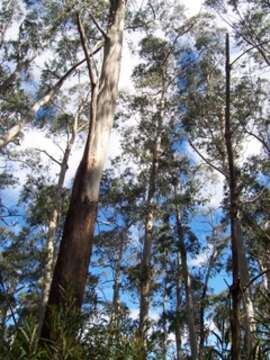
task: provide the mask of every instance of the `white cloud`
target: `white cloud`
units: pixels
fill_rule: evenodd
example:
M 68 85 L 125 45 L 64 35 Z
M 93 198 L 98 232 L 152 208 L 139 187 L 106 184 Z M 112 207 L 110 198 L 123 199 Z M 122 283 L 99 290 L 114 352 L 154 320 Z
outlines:
M 193 258 L 190 257 L 188 261 L 189 268 L 190 267 L 200 267 L 204 265 L 208 262 L 210 255 L 213 250 L 213 245 L 209 244 L 208 243 L 208 248 L 195 257 Z
M 149 319 L 155 321 L 157 321 L 159 319 L 160 315 L 160 313 L 156 311 L 152 308 L 151 308 L 149 312 Z M 133 320 L 137 320 L 139 317 L 139 308 L 133 308 L 131 309 L 130 310 L 130 316 Z
M 45 131 L 36 129 L 29 129 L 24 132 L 24 136 L 20 146 L 22 151 L 32 149 L 38 149 L 47 151 L 51 155 L 59 161 L 62 161 L 63 153 L 59 147 L 60 146 L 63 150 L 65 147 L 65 137 L 57 137 L 57 146 L 55 138 L 46 136 Z M 73 149 L 69 161 L 67 174 L 66 175 L 65 186 L 70 186 L 70 184 L 75 175 L 77 169 L 81 160 L 83 153 L 83 144 L 78 140 Z M 120 137 L 119 133 L 113 129 L 112 134 L 110 141 L 109 152 L 109 156 L 105 167 L 109 168 L 111 159 L 121 154 Z M 41 153 L 42 163 L 49 165 L 50 173 L 50 177 L 55 177 L 59 171 L 59 166 L 51 160 L 46 155 Z M 20 181 L 22 184 L 29 170 L 30 169 L 24 169 L 20 171 Z
M 220 207 L 224 194 L 224 187 L 225 179 L 223 175 L 215 170 L 211 170 L 210 166 L 203 162 L 203 161 L 195 151 L 188 145 L 187 152 L 191 157 L 197 164 L 201 164 L 202 166 L 200 174 L 200 180 L 203 185 L 201 192 L 201 197 L 208 200 L 205 206 L 210 207 L 216 208 Z M 247 161 L 250 156 L 257 155 L 261 154 L 262 148 L 260 142 L 253 137 L 249 136 L 244 138 L 242 143 L 242 147 L 238 163 L 239 163 L 240 167 L 243 162 Z M 204 150 L 200 150 L 203 156 L 207 159 L 207 154 Z
M 200 156 L 192 149 L 190 145 L 187 144 L 186 151 L 188 155 L 196 164 L 201 165 L 201 170 L 199 175 L 199 179 L 203 186 L 200 193 L 202 198 L 208 200 L 205 206 L 208 207 L 215 208 L 219 207 L 223 198 L 224 176 L 215 170 L 214 170 L 202 160 Z M 202 149 L 199 150 L 206 159 L 208 154 Z
M 13 41 L 17 40 L 19 33 L 19 28 L 23 20 L 26 13 L 25 5 L 23 1 L 19 0 L 16 1 L 16 6 L 14 6 L 14 10 L 13 17 L 5 33 L 5 40 L 8 41 Z M 1 1 L 0 4 L 0 11 L 3 11 L 3 7 L 4 5 Z M 11 7 L 13 6 L 12 4 Z
M 185 6 L 186 10 L 185 14 L 189 17 L 196 15 L 200 12 L 202 5 L 202 0 L 179 0 L 179 2 L 180 4 Z
M 135 90 L 132 84 L 131 77 L 134 67 L 138 64 L 139 60 L 139 59 L 138 55 L 134 54 L 130 48 L 128 43 L 130 39 L 131 35 L 126 34 L 124 38 L 123 46 L 122 59 L 122 64 L 120 74 L 119 89 L 121 90 L 131 91 Z M 133 43 L 134 48 L 136 43 L 139 41 L 139 37 L 135 36 L 134 42 Z
M 188 262 L 190 268 L 191 267 L 200 267 L 207 263 L 208 257 L 208 253 L 206 252 L 202 252 L 204 253 L 201 253 L 195 257 L 194 258 L 190 258 Z
M 250 156 L 255 156 L 260 154 L 262 150 L 262 146 L 260 142 L 258 140 L 251 136 L 249 136 L 244 140 L 243 145 L 243 149 L 241 153 L 240 162 L 240 163 L 247 160 Z
M 203 187 L 201 191 L 201 194 L 202 198 L 208 199 L 206 207 L 216 208 L 219 207 L 223 198 L 224 180 L 225 182 L 224 176 L 214 170 L 214 172 L 211 171 L 207 165 L 206 165 L 200 176 L 200 179 L 203 185 Z

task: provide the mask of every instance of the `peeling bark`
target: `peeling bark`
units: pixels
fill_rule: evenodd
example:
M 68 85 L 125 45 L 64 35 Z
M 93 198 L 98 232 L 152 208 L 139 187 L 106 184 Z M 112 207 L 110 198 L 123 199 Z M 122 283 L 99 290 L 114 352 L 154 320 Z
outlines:
M 84 290 L 87 278 L 89 262 L 92 249 L 94 232 L 99 196 L 99 190 L 103 167 L 106 159 L 118 91 L 118 86 L 121 58 L 126 0 L 111 1 L 109 22 L 105 41 L 103 62 L 99 82 L 92 86 L 89 133 L 83 156 L 75 177 L 69 208 L 64 227 L 63 235 L 55 268 L 41 336 L 46 339 L 57 339 L 52 325 L 54 309 L 64 308 L 70 297 L 74 299 L 74 304 L 66 316 L 78 311 L 83 301 Z

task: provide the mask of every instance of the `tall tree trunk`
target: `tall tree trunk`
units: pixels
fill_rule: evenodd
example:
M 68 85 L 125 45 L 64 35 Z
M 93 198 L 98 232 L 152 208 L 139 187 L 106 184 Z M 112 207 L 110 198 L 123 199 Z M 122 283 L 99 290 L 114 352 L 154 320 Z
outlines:
M 164 116 L 164 107 L 165 103 L 164 98 L 164 86 L 161 97 L 159 120 L 158 118 L 157 135 L 152 154 L 152 163 L 150 171 L 150 175 L 148 188 L 147 207 L 147 212 L 145 220 L 145 235 L 142 258 L 140 273 L 140 302 L 139 325 L 139 335 L 142 345 L 145 345 L 147 325 L 151 287 L 151 254 L 153 239 L 154 208 L 154 198 L 156 190 L 156 183 L 160 158 L 160 152 L 161 140 L 160 131 L 162 120 Z M 143 351 L 145 355 L 146 359 L 146 351 Z
M 179 253 L 177 253 L 176 268 L 176 307 L 175 326 L 175 330 L 176 350 L 176 360 L 180 360 L 181 358 L 181 333 L 182 333 L 181 329 L 180 312 L 181 306 L 181 302 L 180 287 L 181 289 L 180 282 L 180 272 L 181 274 L 180 268 L 180 264 Z
M 239 260 L 239 250 L 237 233 L 238 211 L 238 205 L 239 197 L 237 187 L 237 175 L 234 160 L 234 155 L 232 141 L 232 131 L 230 111 L 231 99 L 230 83 L 231 77 L 230 50 L 229 35 L 226 33 L 226 62 L 225 66 L 226 78 L 226 95 L 225 118 L 225 133 L 224 133 L 227 156 L 229 183 L 229 191 L 230 195 L 229 202 L 229 208 L 231 228 L 232 267 L 233 283 L 231 288 L 232 302 L 231 326 L 232 336 L 232 360 L 240 360 L 241 349 L 240 332 L 240 312 L 241 292 L 240 283 Z
M 243 327 L 245 330 L 245 345 L 246 357 L 250 358 L 254 349 L 255 343 L 254 335 L 256 331 L 256 327 L 254 321 L 254 316 L 255 316 L 253 303 L 252 301 L 251 292 L 250 288 L 247 288 L 242 298 L 243 302 L 244 319 L 243 323 Z M 240 220 L 237 223 L 238 242 L 239 264 L 239 269 L 240 275 L 241 285 L 244 289 L 249 284 L 250 280 L 248 263 L 246 255 L 246 248 L 244 240 L 242 234 Z
M 269 268 L 270 270 L 270 265 L 269 261 L 270 257 L 269 251 L 266 250 L 266 254 L 261 255 L 257 255 L 257 259 L 261 272 L 266 272 Z M 262 278 L 263 280 L 263 286 L 266 291 L 269 291 L 270 287 L 270 271 L 268 271 L 268 272 L 264 274 Z
M 162 317 L 163 315 L 162 322 L 162 332 L 163 330 L 162 337 L 162 360 L 166 360 L 167 358 L 167 336 L 168 332 L 166 326 L 166 320 L 165 316 L 166 312 L 166 305 L 168 300 L 167 291 L 167 285 L 166 272 L 165 274 L 164 285 L 162 303 Z M 168 255 L 169 254 L 165 254 L 166 258 Z
M 215 246 L 215 244 L 209 260 L 207 269 L 204 282 L 202 294 L 201 298 L 200 313 L 200 333 L 199 354 L 199 359 L 203 360 L 205 356 L 204 352 L 205 332 L 204 320 L 206 304 L 206 300 L 208 287 L 208 284 L 213 266 L 217 255 L 217 250 Z
M 87 278 L 88 269 L 92 246 L 99 196 L 100 181 L 107 154 L 117 96 L 121 58 L 126 0 L 110 0 L 110 12 L 104 48 L 104 54 L 100 78 L 98 84 L 92 84 L 91 105 L 90 113 L 91 117 L 88 137 L 83 156 L 75 177 L 69 208 L 64 227 L 62 239 L 53 277 L 49 298 L 42 330 L 42 337 L 46 339 L 54 339 L 52 324 L 53 320 L 53 308 L 64 307 L 67 297 L 73 297 L 74 305 L 70 311 L 78 311 L 83 301 L 84 290 Z
M 179 248 L 183 277 L 185 289 L 186 304 L 187 314 L 188 325 L 190 345 L 192 359 L 196 360 L 198 358 L 197 341 L 197 337 L 195 327 L 195 323 L 194 308 L 192 292 L 191 279 L 188 269 L 187 258 L 186 247 L 185 249 L 183 229 L 180 218 L 179 210 L 176 205 L 175 213 L 176 217 L 176 222 L 179 244 Z
M 78 121 L 80 109 L 74 117 L 73 123 L 71 131 L 71 137 L 67 141 L 67 142 L 60 168 L 60 171 L 56 188 L 55 199 L 55 206 L 52 211 L 48 226 L 48 233 L 46 247 L 46 257 L 44 269 L 43 285 L 42 298 L 39 316 L 39 326 L 41 330 L 44 318 L 46 306 L 49 298 L 50 287 L 51 285 L 54 267 L 55 259 L 55 246 L 56 232 L 58 228 L 61 212 L 62 200 L 62 196 L 64 185 L 65 178 L 68 167 L 68 163 L 72 148 L 74 144 L 76 137 L 78 125 Z
M 250 357 L 252 353 L 254 345 L 253 333 L 257 330 L 254 325 L 254 311 L 250 289 L 247 289 L 243 297 L 241 287 L 245 287 L 249 282 L 249 272 L 245 246 L 241 231 L 241 224 L 239 218 L 239 200 L 238 182 L 239 176 L 238 171 L 235 165 L 234 153 L 232 140 L 233 130 L 231 122 L 230 108 L 231 104 L 231 88 L 230 90 L 231 74 L 230 51 L 229 35 L 227 33 L 226 38 L 226 62 L 225 66 L 226 78 L 226 95 L 225 118 L 225 140 L 228 168 L 228 177 L 230 198 L 229 207 L 231 227 L 232 261 L 233 283 L 231 289 L 233 307 L 231 317 L 232 339 L 232 360 L 239 360 L 241 356 L 241 342 L 240 319 L 240 309 L 241 301 L 243 301 L 244 321 L 243 326 L 245 330 L 245 347 L 246 357 Z
M 121 286 L 120 282 L 121 270 L 121 264 L 123 256 L 124 246 L 124 244 L 126 235 L 123 231 L 119 234 L 120 240 L 120 242 L 117 254 L 114 271 L 113 297 L 112 298 L 112 311 L 110 320 L 108 328 L 109 328 L 109 337 L 108 346 L 110 349 L 110 345 L 118 329 L 119 322 L 119 318 L 120 296 L 120 290 Z

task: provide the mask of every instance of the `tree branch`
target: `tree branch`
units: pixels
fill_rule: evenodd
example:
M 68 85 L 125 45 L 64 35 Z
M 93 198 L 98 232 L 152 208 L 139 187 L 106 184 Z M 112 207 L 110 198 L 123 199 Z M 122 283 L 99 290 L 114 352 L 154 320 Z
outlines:
M 227 178 L 227 174 L 221 169 L 216 166 L 210 161 L 205 157 L 202 154 L 193 144 L 190 140 L 188 140 L 189 144 L 191 147 L 204 162 L 215 170 L 219 172 L 221 174 L 226 178 Z
M 88 59 L 83 59 L 71 67 L 56 83 L 47 93 L 34 103 L 31 107 L 31 112 L 35 113 L 43 106 L 49 103 L 56 94 L 61 87 L 65 81 L 78 67 L 84 63 Z M 8 129 L 4 135 L 0 137 L 0 150 L 6 146 L 11 142 L 18 136 L 22 129 L 26 121 L 22 121 Z M 97 44 L 89 54 L 90 57 L 94 55 L 101 50 L 104 44 L 104 41 L 102 41 Z M 28 114 L 32 116 L 34 114 Z
M 180 29 L 183 31 L 179 31 L 174 40 L 173 41 L 172 46 L 171 44 L 170 48 L 167 53 L 161 65 L 162 67 L 165 64 L 169 57 L 171 55 L 175 48 L 175 46 L 179 38 L 187 33 L 194 27 L 195 23 L 196 22 L 192 22 L 186 29 Z
M 264 275 L 270 272 L 270 269 L 268 269 L 264 271 L 252 278 L 247 285 L 243 288 L 243 292 L 245 292 L 249 287 L 253 283 L 258 279 Z
M 248 129 L 243 130 L 249 135 L 253 137 L 260 142 L 267 151 L 270 156 L 270 146 L 268 146 L 268 144 L 260 137 L 252 132 L 247 130 Z
M 108 39 L 108 35 L 107 34 L 99 24 L 95 17 L 91 14 L 91 12 L 89 13 L 90 17 L 95 25 L 97 29 L 98 29 L 105 39 Z
M 92 88 L 96 86 L 96 80 L 93 71 L 92 67 L 92 63 L 91 59 L 90 54 L 91 53 L 88 45 L 87 38 L 86 36 L 84 27 L 81 21 L 79 13 L 77 13 L 77 24 L 80 37 L 81 44 L 85 55 L 88 69 L 89 77 L 91 84 Z
M 61 162 L 56 159 L 45 150 L 36 148 L 33 148 L 33 150 L 43 153 L 48 157 L 54 162 L 60 166 L 62 165 Z
M 86 58 L 73 65 L 56 83 L 42 98 L 35 102 L 32 106 L 32 111 L 37 112 L 41 106 L 43 106 L 47 104 L 57 92 L 61 87 L 66 79 L 81 65 L 88 60 Z M 98 42 L 91 52 L 90 50 L 88 54 L 87 52 L 87 57 L 89 58 L 94 55 L 98 52 L 100 51 L 104 44 L 104 41 L 102 41 Z
M 12 127 L 8 130 L 7 131 L 0 139 L 0 150 L 10 143 L 14 138 L 18 136 L 21 131 L 24 124 L 24 122 L 22 121 Z
M 250 203 L 257 201 L 264 193 L 266 191 L 265 187 L 263 190 L 258 193 L 260 194 L 257 194 L 254 198 L 250 199 L 248 199 L 242 202 L 243 204 Z
M 247 53 L 254 49 L 255 49 L 259 50 L 260 46 L 264 45 L 265 44 L 270 43 L 270 40 L 266 41 L 265 41 L 258 44 L 253 45 L 249 48 L 243 52 L 230 63 L 231 68 L 242 56 L 243 56 Z

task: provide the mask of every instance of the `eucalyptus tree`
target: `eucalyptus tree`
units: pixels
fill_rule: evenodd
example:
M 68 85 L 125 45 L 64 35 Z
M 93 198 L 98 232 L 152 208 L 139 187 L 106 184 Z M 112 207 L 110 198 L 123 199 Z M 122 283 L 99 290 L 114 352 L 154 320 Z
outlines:
M 199 345 L 199 355 L 201 360 L 206 356 L 207 352 L 206 342 L 209 331 L 205 325 L 205 316 L 208 309 L 210 294 L 209 287 L 209 283 L 212 276 L 217 274 L 224 265 L 221 259 L 222 253 L 227 246 L 228 238 L 224 233 L 225 227 L 223 223 L 218 225 L 214 223 L 212 218 L 210 223 L 211 229 L 211 234 L 207 238 L 207 244 L 211 248 L 209 256 L 204 270 L 202 288 L 201 288 L 200 311 L 200 318 L 199 322 L 200 326 Z M 210 213 L 213 213 L 212 209 Z
M 124 291 L 124 269 L 130 266 L 130 259 L 132 256 L 132 250 L 130 249 L 131 237 L 131 230 L 134 220 L 133 212 L 135 212 L 133 201 L 134 201 L 134 188 L 130 182 L 128 170 L 121 173 L 118 167 L 120 164 L 117 158 L 113 160 L 113 170 L 107 170 L 102 178 L 100 200 L 100 212 L 97 220 L 99 232 L 96 236 L 95 241 L 95 248 L 94 259 L 92 265 L 93 269 L 104 271 L 104 268 L 108 268 L 108 275 L 111 279 L 111 285 L 112 295 L 108 305 L 109 316 L 108 325 L 108 347 L 119 342 L 124 335 L 121 330 L 123 320 L 123 314 L 129 309 L 126 303 L 121 300 L 121 296 Z
M 168 164 L 170 183 L 172 184 L 170 189 L 171 193 L 168 197 L 169 206 L 171 209 L 171 214 L 173 226 L 174 246 L 174 252 L 176 253 L 175 262 L 175 281 L 176 301 L 176 308 L 175 308 L 177 324 L 180 322 L 179 318 L 180 296 L 179 292 L 180 288 L 179 280 L 183 283 L 184 303 L 185 314 L 187 326 L 190 351 L 192 358 L 199 359 L 198 335 L 199 335 L 198 329 L 199 317 L 198 299 L 195 301 L 194 280 L 195 276 L 192 272 L 188 262 L 188 257 L 199 255 L 200 247 L 198 239 L 189 224 L 191 219 L 195 219 L 196 207 L 200 204 L 199 193 L 200 185 L 196 177 L 197 168 L 192 166 L 188 158 L 182 157 L 180 161 L 176 159 Z M 180 356 L 178 349 L 178 357 Z
M 182 333 L 181 328 L 183 324 L 179 319 L 181 303 L 180 298 L 180 291 L 182 280 L 186 284 L 183 303 L 187 312 L 188 333 L 192 343 L 191 348 L 192 356 L 197 356 L 197 330 L 195 326 L 192 288 L 191 281 L 191 274 L 188 269 L 187 252 L 192 253 L 197 251 L 196 240 L 188 226 L 184 230 L 179 241 L 179 233 L 181 225 L 178 212 L 178 226 L 176 226 L 175 207 L 185 208 L 187 213 L 192 208 L 196 191 L 196 185 L 189 179 L 195 176 L 189 163 L 184 154 L 180 153 L 182 130 L 177 126 L 178 122 L 175 109 L 176 99 L 170 94 L 166 100 L 166 107 L 161 129 L 162 129 L 161 145 L 159 157 L 159 167 L 155 177 L 155 192 L 153 196 L 153 205 L 150 209 L 154 213 L 151 241 L 151 250 L 148 254 L 148 269 L 149 273 L 147 298 L 143 299 L 149 306 L 151 302 L 162 307 L 162 314 L 156 328 L 151 320 L 151 314 L 148 313 L 145 323 L 145 332 L 143 342 L 144 346 L 140 353 L 141 358 L 153 353 L 162 353 L 164 357 L 168 349 L 168 335 L 166 335 L 168 323 L 171 327 L 171 322 L 167 318 L 168 307 L 166 303 L 168 287 L 177 288 L 176 292 L 177 302 L 176 307 L 173 311 L 177 318 L 175 331 L 177 340 L 178 355 L 181 350 L 180 344 Z M 149 182 L 152 169 L 151 152 L 155 139 L 149 138 L 149 133 L 153 131 L 153 118 L 156 114 L 155 107 L 153 110 L 153 102 L 149 103 L 145 97 L 134 96 L 127 117 L 140 115 L 134 126 L 125 130 L 125 136 L 124 153 L 134 160 L 137 171 L 137 182 L 141 185 L 144 196 L 137 194 L 137 214 L 138 222 L 144 224 L 145 218 L 149 211 L 148 196 L 149 192 L 144 184 Z M 175 183 L 186 182 L 186 194 L 175 196 Z M 141 264 L 140 266 L 138 278 L 139 297 L 142 298 L 141 285 Z M 173 266 L 175 278 L 172 274 L 169 281 L 167 273 Z M 188 250 L 183 241 L 183 235 L 190 244 Z M 143 227 L 142 236 L 144 248 L 146 231 Z M 144 251 L 139 260 L 142 264 Z M 178 257 L 176 269 L 174 264 Z M 179 258 L 183 259 L 180 265 Z
M 146 210 L 145 215 L 145 235 L 141 265 L 140 294 L 140 308 L 139 335 L 143 344 L 146 338 L 147 322 L 151 289 L 151 258 L 153 239 L 153 228 L 155 223 L 157 211 L 156 197 L 158 192 L 159 170 L 162 154 L 164 154 L 166 145 L 163 139 L 170 119 L 173 115 L 175 108 L 170 101 L 170 97 L 175 86 L 174 61 L 174 53 L 179 40 L 191 27 L 192 22 L 184 22 L 182 26 L 176 25 L 174 14 L 162 2 L 156 7 L 155 14 L 155 19 L 161 23 L 160 27 L 164 33 L 165 39 L 149 35 L 141 41 L 141 46 L 140 55 L 145 62 L 136 67 L 133 74 L 137 88 L 148 96 L 146 100 L 145 95 L 135 98 L 134 104 L 139 110 L 139 115 L 144 123 L 145 129 L 144 131 L 139 124 L 141 130 L 137 142 L 141 142 L 143 138 L 142 130 L 146 133 L 150 131 L 155 136 L 149 141 L 149 135 L 145 134 L 147 138 L 143 148 L 147 150 L 145 161 L 150 157 L 148 166 L 149 172 L 148 187 L 145 206 Z M 178 7 L 174 8 L 175 13 L 179 14 L 182 9 Z
M 86 106 L 88 95 L 86 95 L 86 99 L 80 98 L 74 115 L 68 114 L 69 113 L 59 114 L 58 120 L 59 118 L 58 124 L 54 127 L 53 131 L 57 131 L 58 126 L 59 130 L 63 129 L 66 134 L 66 142 L 64 146 L 62 159 L 60 161 L 45 151 L 48 155 L 59 167 L 58 179 L 57 179 L 53 204 L 48 220 L 48 229 L 47 233 L 48 235 L 46 247 L 46 257 L 44 266 L 43 287 L 43 292 L 40 313 L 40 327 L 42 324 L 46 306 L 48 301 L 50 288 L 56 256 L 56 234 L 59 229 L 60 221 L 62 215 L 64 202 L 63 196 L 65 191 L 64 186 L 67 171 L 69 167 L 69 162 L 72 151 L 78 136 L 85 128 L 88 114 L 88 110 Z M 59 142 L 60 133 L 56 141 Z
M 17 283 L 18 289 L 24 283 L 26 285 L 32 282 L 33 295 L 27 300 L 17 304 L 16 313 L 29 313 L 29 309 L 33 309 L 33 315 L 37 316 L 41 325 L 48 296 L 50 285 L 64 214 L 66 210 L 68 193 L 65 182 L 72 148 L 78 136 L 85 127 L 85 120 L 88 113 L 82 98 L 75 116 L 60 110 L 50 121 L 50 125 L 46 126 L 46 135 L 55 141 L 54 150 L 58 148 L 60 155 L 44 148 L 28 148 L 23 151 L 10 153 L 9 162 L 16 163 L 16 169 L 20 164 L 20 170 L 26 173 L 24 182 L 20 184 L 22 188 L 17 212 L 21 212 L 21 231 L 19 224 L 16 231 L 20 234 L 12 241 L 10 246 L 16 248 L 16 238 L 20 237 L 22 244 L 25 239 L 25 249 L 29 249 L 28 257 L 29 269 L 26 260 L 21 270 L 26 276 L 22 275 Z M 33 276 L 30 280 L 29 272 L 32 265 Z M 26 317 L 21 316 L 20 322 Z M 85 118 L 81 113 L 86 112 Z M 62 103 L 58 100 L 58 106 Z
M 220 18 L 224 20 L 231 29 L 234 36 L 243 51 L 247 52 L 249 57 L 253 57 L 257 64 L 261 66 L 270 65 L 269 54 L 270 39 L 269 36 L 269 21 L 270 9 L 269 2 L 264 0 L 251 0 L 247 1 L 243 0 L 237 0 L 233 1 L 227 0 L 206 0 L 205 4 L 214 10 Z
M 77 28 L 77 35 L 80 39 L 82 48 L 87 61 L 87 68 L 91 90 L 89 131 L 82 160 L 80 164 L 74 181 L 70 203 L 64 227 L 62 239 L 53 277 L 49 299 L 41 336 L 47 339 L 53 338 L 53 309 L 64 305 L 68 291 L 75 301 L 75 309 L 79 309 L 82 303 L 93 239 L 99 196 L 99 189 L 102 172 L 106 158 L 108 145 L 118 91 L 118 84 L 120 68 L 126 1 L 120 0 L 104 4 L 103 22 L 107 24 L 107 29 L 103 30 L 89 8 L 75 8 L 70 19 Z M 96 75 L 96 66 L 91 57 L 88 40 L 89 33 L 86 31 L 85 22 L 92 20 L 102 35 L 104 42 L 104 50 L 100 73 Z
M 154 85 L 156 79 L 157 85 L 153 87 L 161 94 L 156 104 L 157 108 L 151 113 L 150 122 L 150 127 L 153 127 L 155 135 L 154 137 L 153 144 L 150 144 L 150 152 L 152 159 L 152 163 L 149 170 L 149 180 L 145 220 L 145 237 L 141 267 L 140 294 L 140 320 L 139 331 L 143 342 L 146 334 L 146 323 L 148 315 L 150 289 L 151 285 L 150 266 L 151 250 L 153 239 L 154 211 L 154 199 L 156 191 L 156 185 L 158 174 L 158 169 L 160 160 L 161 146 L 161 140 L 162 122 L 164 121 L 165 111 L 165 98 L 167 91 L 165 83 L 166 76 L 163 72 L 160 62 L 162 62 L 165 56 L 164 49 L 166 52 L 166 43 L 157 39 L 148 37 L 148 38 L 144 40 L 143 47 L 141 54 L 145 51 L 145 59 L 154 57 L 155 64 L 150 64 L 150 74 L 144 73 L 143 82 L 147 78 L 147 74 L 154 78 Z M 146 111 L 149 113 L 149 107 L 148 110 L 145 103 L 144 105 L 144 119 L 145 121 Z M 151 109 L 153 102 L 148 103 Z M 149 80 L 148 80 L 147 86 L 151 85 Z M 141 68 L 140 72 L 144 70 Z
M 198 59 L 198 64 L 202 76 L 196 79 L 191 76 L 190 91 L 187 101 L 187 109 L 185 121 L 186 128 L 190 135 L 190 145 L 200 158 L 213 169 L 224 176 L 226 186 L 228 190 L 224 205 L 228 208 L 231 227 L 233 266 L 233 284 L 231 291 L 234 300 L 232 322 L 233 337 L 232 341 L 234 358 L 240 358 L 240 307 L 241 299 L 240 282 L 246 287 L 249 283 L 249 268 L 247 260 L 247 249 L 242 234 L 243 223 L 240 206 L 242 199 L 241 193 L 244 187 L 243 178 L 241 178 L 241 146 L 243 142 L 245 132 L 242 125 L 251 122 L 259 116 L 262 103 L 262 97 L 260 92 L 257 88 L 258 84 L 250 83 L 248 77 L 244 75 L 237 81 L 234 77 L 230 84 L 232 64 L 235 67 L 235 61 L 229 58 L 229 46 L 227 41 L 226 76 L 225 80 L 225 72 L 219 65 L 223 60 L 223 51 L 218 52 L 219 46 L 225 42 L 215 34 L 210 35 L 210 31 L 208 32 L 210 43 L 216 40 L 216 49 L 212 52 L 208 42 L 207 55 Z M 242 298 L 246 319 L 245 323 L 247 340 L 245 350 L 250 354 L 251 348 L 249 344 L 254 343 L 254 311 L 250 289 L 246 289 L 245 300 Z M 198 38 L 197 47 L 201 48 L 202 43 L 208 40 L 205 32 L 204 37 Z M 194 85 L 199 91 L 194 94 Z M 208 155 L 203 155 L 206 149 Z M 246 105 L 252 103 L 252 107 Z

